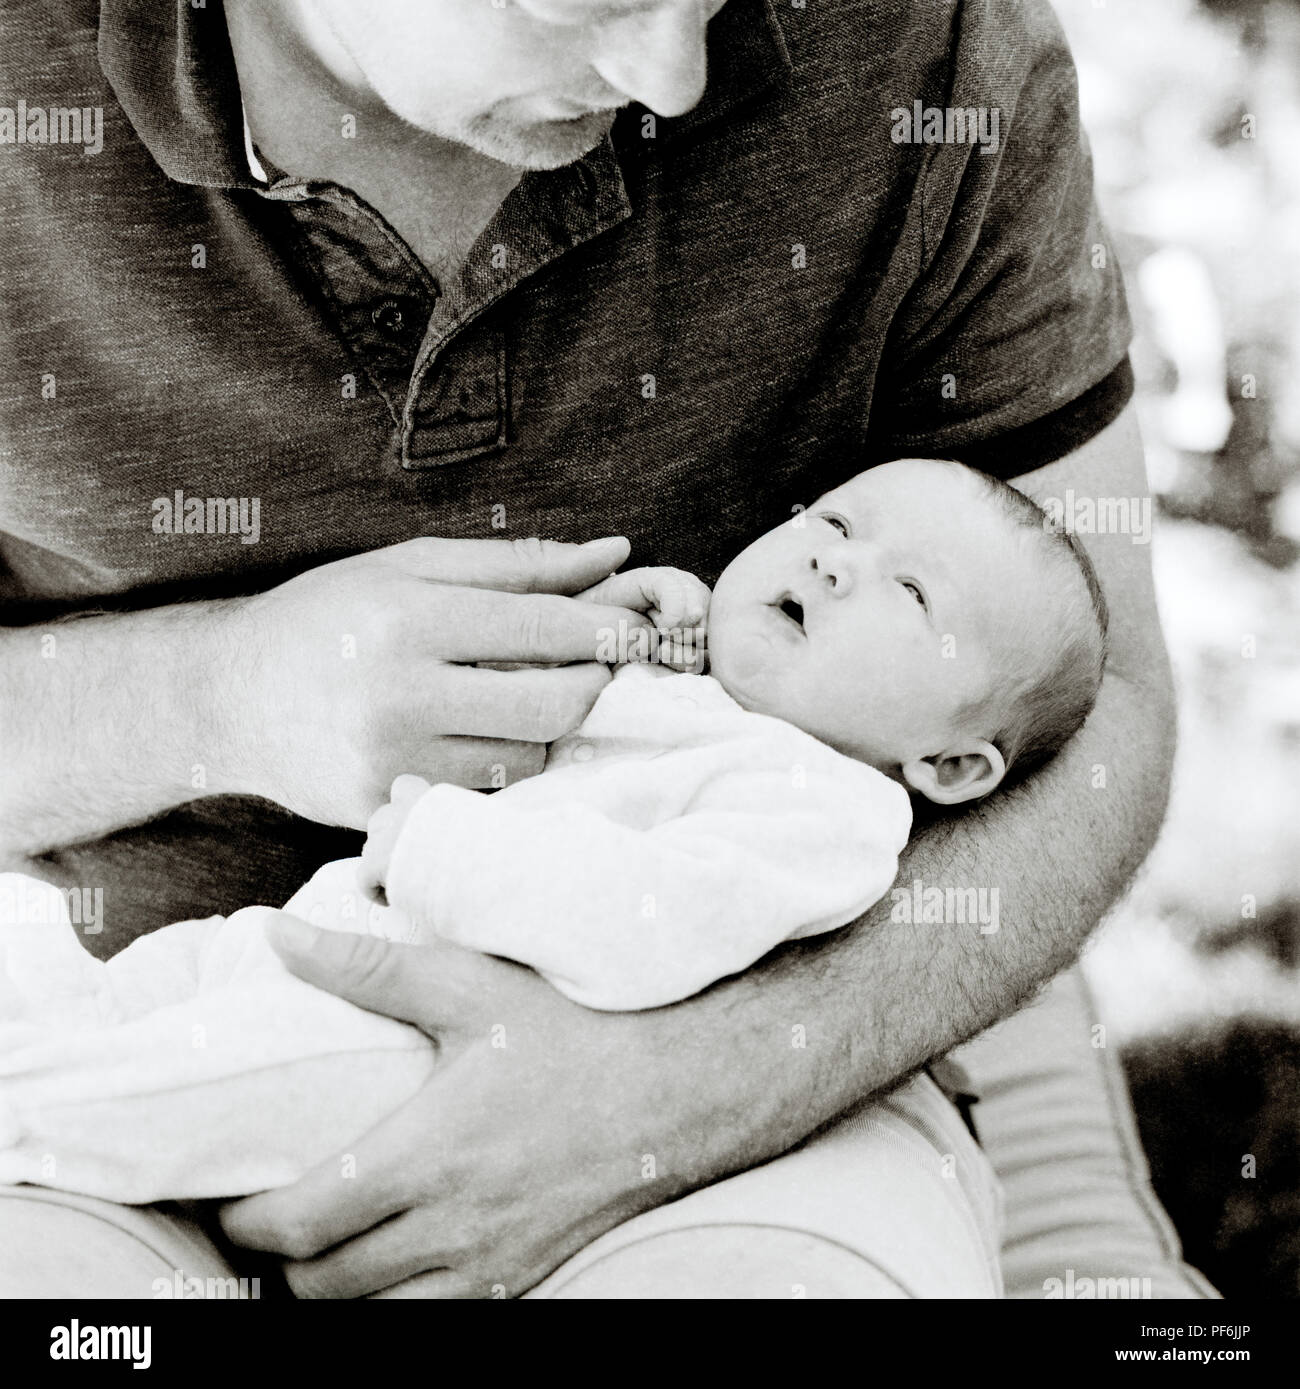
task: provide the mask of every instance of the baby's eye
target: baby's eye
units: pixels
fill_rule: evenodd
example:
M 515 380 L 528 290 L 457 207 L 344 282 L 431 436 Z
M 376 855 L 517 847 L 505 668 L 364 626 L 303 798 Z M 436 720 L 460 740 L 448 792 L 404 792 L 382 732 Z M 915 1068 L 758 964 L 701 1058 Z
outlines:
M 910 581 L 900 580 L 902 587 L 914 595 L 916 601 L 922 608 L 928 611 L 928 604 L 924 594 L 918 585 Z
M 848 524 L 840 517 L 832 514 L 824 514 L 821 518 L 839 531 L 846 538 L 849 534 Z

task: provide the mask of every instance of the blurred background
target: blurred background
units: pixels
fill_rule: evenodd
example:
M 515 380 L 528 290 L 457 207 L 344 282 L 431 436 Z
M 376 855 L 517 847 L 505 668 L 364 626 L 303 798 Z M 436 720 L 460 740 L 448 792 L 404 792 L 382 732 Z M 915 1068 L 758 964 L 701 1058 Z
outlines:
M 1098 932 L 1084 959 L 1114 1042 L 1121 1044 L 1157 1189 L 1180 1230 L 1187 1255 L 1229 1297 L 1300 1298 L 1300 0 L 1053 0 L 1074 48 L 1102 210 L 1123 263 L 1137 332 L 1133 353 L 1155 510 L 1153 559 L 1161 611 L 1179 693 L 1180 744 L 1170 811 L 1160 841 L 1125 902 Z

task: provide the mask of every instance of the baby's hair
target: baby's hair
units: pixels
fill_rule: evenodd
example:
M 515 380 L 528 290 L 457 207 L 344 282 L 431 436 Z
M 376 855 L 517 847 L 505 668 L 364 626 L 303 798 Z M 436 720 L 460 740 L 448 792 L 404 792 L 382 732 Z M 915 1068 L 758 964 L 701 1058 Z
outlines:
M 1059 631 L 1038 635 L 1046 659 L 1037 670 L 1011 675 L 989 699 L 980 701 L 979 712 L 999 714 L 996 733 L 986 735 L 1003 756 L 1006 772 L 1002 787 L 1020 780 L 1050 760 L 1083 725 L 1097 700 L 1108 650 L 1109 613 L 1104 595 L 1089 555 L 1073 534 L 1056 526 L 1046 512 L 1024 493 L 1002 479 L 967 468 L 999 505 L 1005 517 L 1024 531 L 1036 533 L 1044 560 L 1063 580 L 1056 586 L 1063 619 Z

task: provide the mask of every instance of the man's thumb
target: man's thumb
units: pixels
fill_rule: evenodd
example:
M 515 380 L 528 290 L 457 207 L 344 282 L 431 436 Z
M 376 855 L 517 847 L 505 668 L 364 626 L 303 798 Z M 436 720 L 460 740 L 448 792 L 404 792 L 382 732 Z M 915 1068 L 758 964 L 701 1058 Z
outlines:
M 413 946 L 388 941 L 373 935 L 322 929 L 288 913 L 278 913 L 267 925 L 267 938 L 290 972 L 304 981 L 366 1009 L 428 1030 L 431 1021 L 429 1014 L 433 996 L 429 980 L 424 978 L 426 952 Z

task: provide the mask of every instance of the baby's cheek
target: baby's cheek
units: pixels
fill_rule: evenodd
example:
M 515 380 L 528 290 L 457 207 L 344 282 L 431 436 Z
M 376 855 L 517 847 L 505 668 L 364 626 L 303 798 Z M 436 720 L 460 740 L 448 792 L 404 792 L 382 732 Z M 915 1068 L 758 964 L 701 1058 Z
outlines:
M 732 696 L 747 707 L 753 709 L 755 700 L 771 693 L 772 675 L 772 650 L 767 644 L 741 638 L 728 640 L 716 647 L 710 633 L 710 672 Z

